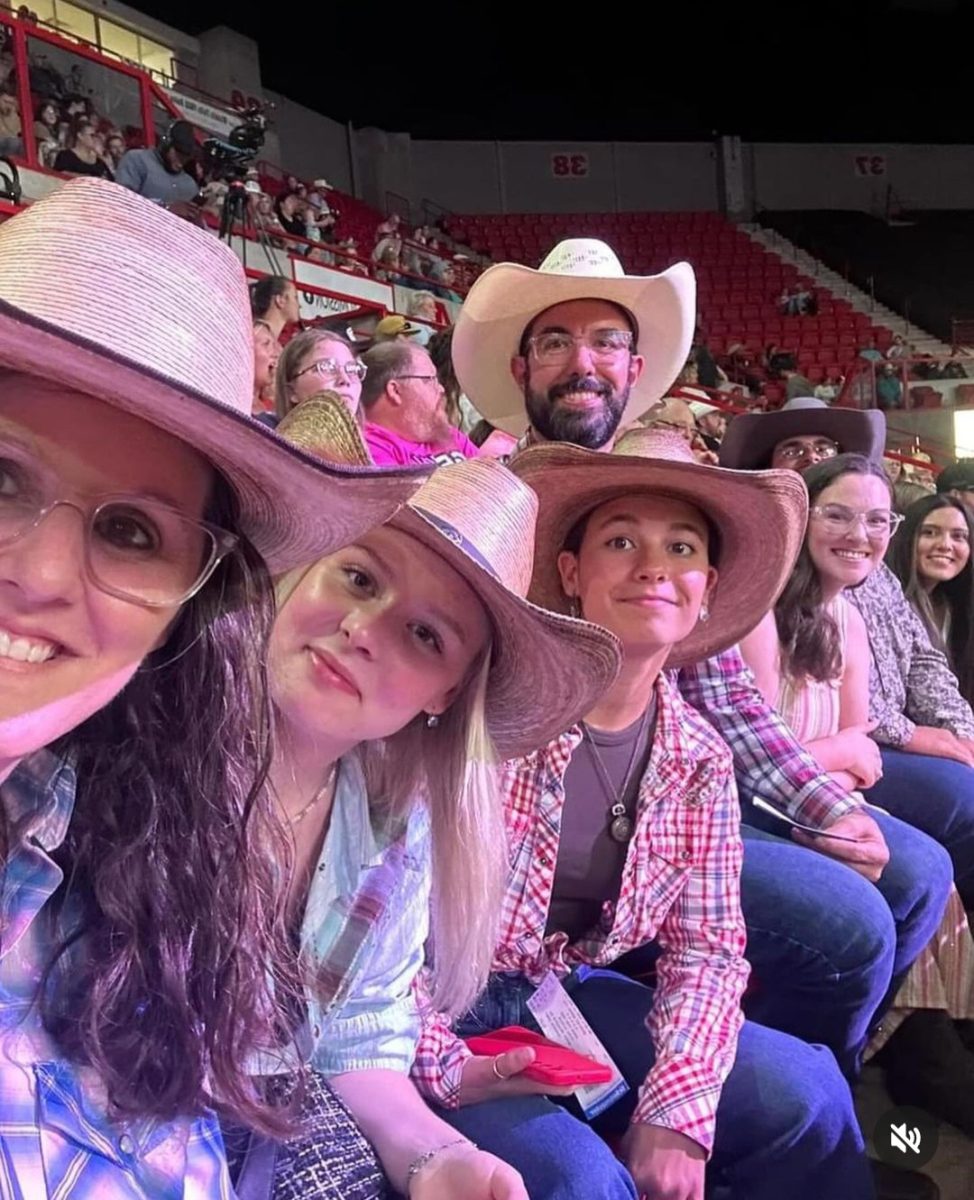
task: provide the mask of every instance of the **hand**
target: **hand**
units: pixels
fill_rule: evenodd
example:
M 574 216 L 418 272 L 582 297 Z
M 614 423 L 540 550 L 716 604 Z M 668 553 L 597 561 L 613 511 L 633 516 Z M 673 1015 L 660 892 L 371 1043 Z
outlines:
M 648 1200 L 703 1200 L 706 1159 L 704 1148 L 684 1134 L 661 1127 L 643 1124 L 632 1124 L 623 1141 L 623 1158 L 636 1184 L 637 1191 Z
M 905 751 L 952 759 L 974 768 L 974 747 L 970 741 L 958 738 L 952 731 L 944 728 L 917 726 L 911 738 L 903 747 Z
M 802 830 L 792 829 L 792 838 L 800 844 L 846 864 L 872 882 L 878 882 L 890 858 L 883 834 L 873 817 L 865 811 L 859 810 L 845 814 L 826 828 L 828 832 L 856 838 L 855 844 L 807 834 Z
M 575 1089 L 571 1087 L 557 1087 L 523 1077 L 522 1072 L 533 1063 L 536 1056 L 533 1047 L 525 1046 L 494 1056 L 473 1056 L 464 1063 L 459 1094 L 461 1106 L 509 1096 L 540 1094 L 558 1096 L 572 1095 Z
M 413 1177 L 408 1192 L 409 1200 L 529 1200 L 528 1193 L 518 1172 L 508 1164 L 488 1153 L 468 1146 L 457 1146 L 441 1151 Z
M 869 788 L 881 777 L 883 772 L 881 755 L 877 744 L 868 736 L 876 726 L 878 722 L 873 721 L 860 725 L 849 726 L 834 737 L 842 745 L 845 757 L 844 767 L 854 775 L 858 782 L 858 787 Z

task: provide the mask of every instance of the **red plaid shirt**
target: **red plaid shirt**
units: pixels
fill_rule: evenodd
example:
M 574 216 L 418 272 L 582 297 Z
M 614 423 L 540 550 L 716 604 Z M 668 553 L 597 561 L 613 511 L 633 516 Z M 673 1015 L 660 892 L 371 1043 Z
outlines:
M 738 888 L 742 857 L 739 809 L 730 752 L 711 726 L 681 699 L 671 682 L 661 676 L 657 684 L 658 720 L 651 757 L 640 788 L 635 830 L 627 856 L 618 901 L 606 901 L 599 925 L 573 944 L 563 932 L 545 936 L 558 854 L 566 769 L 582 735 L 577 725 L 538 752 L 505 764 L 504 791 L 511 869 L 492 970 L 520 973 L 537 985 L 550 968 L 561 978 L 581 963 L 607 967 L 626 952 L 657 939 L 663 951 L 656 964 L 658 987 L 647 1025 L 657 1057 L 640 1091 L 633 1121 L 679 1130 L 710 1151 L 713 1144 L 715 1113 L 722 1084 L 733 1063 L 742 1019 L 740 1000 L 750 971 L 743 957 L 746 938 Z M 432 1101 L 456 1107 L 462 1070 L 469 1051 L 441 1019 L 427 1009 L 413 1072 L 418 1088 Z

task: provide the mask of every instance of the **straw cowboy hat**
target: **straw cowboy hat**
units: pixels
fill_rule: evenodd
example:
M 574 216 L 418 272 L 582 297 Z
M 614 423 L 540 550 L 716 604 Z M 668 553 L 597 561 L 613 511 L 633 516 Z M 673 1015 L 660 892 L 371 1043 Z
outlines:
M 387 518 L 410 496 L 428 472 L 407 469 L 393 471 L 329 465 L 294 448 L 250 416 L 253 387 L 252 323 L 245 275 L 234 253 L 216 238 L 116 184 L 78 177 L 0 226 L 0 366 L 49 380 L 89 395 L 147 421 L 190 444 L 225 476 L 239 499 L 241 526 L 275 571 L 317 558 Z
M 537 492 L 540 502 L 537 536 L 538 548 L 530 596 L 536 602 L 557 611 L 568 611 L 569 603 L 562 589 L 556 560 L 570 532 L 580 519 L 607 501 L 638 492 L 666 495 L 693 505 L 707 517 L 719 535 L 719 552 L 713 561 L 720 575 L 709 606 L 710 620 L 698 624 L 672 651 L 666 667 L 677 667 L 701 661 L 733 645 L 754 628 L 774 604 L 789 577 L 803 540 L 808 510 L 807 492 L 799 474 L 789 470 L 742 472 L 697 464 L 684 437 L 650 428 L 636 428 L 623 436 L 609 455 L 562 443 L 548 443 L 527 449 L 512 460 L 510 469 Z
M 840 452 L 861 454 L 877 462 L 882 458 L 885 445 L 886 423 L 884 414 L 878 410 L 861 410 L 832 407 L 822 400 L 811 397 L 797 397 L 790 400 L 779 410 L 769 413 L 750 413 L 737 416 L 729 425 L 719 451 L 720 466 L 749 471 L 769 466 L 775 445 L 790 437 L 819 435 L 831 438 L 840 446 Z
M 556 245 L 537 270 L 507 262 L 490 267 L 470 288 L 453 331 L 452 352 L 454 367 L 462 389 L 486 421 L 516 437 L 525 433 L 527 418 L 522 390 L 511 375 L 510 360 L 517 355 L 524 329 L 545 309 L 567 301 L 594 298 L 618 304 L 632 316 L 635 328 L 635 349 L 646 358 L 644 372 L 632 389 L 621 425 L 633 422 L 664 395 L 685 364 L 690 349 L 696 318 L 696 291 L 693 270 L 688 263 L 678 263 L 656 276 L 628 277 L 612 248 L 596 239 L 569 239 Z
M 493 643 L 486 701 L 486 719 L 495 748 L 502 759 L 517 757 L 545 745 L 587 713 L 614 680 L 622 663 L 619 645 L 614 636 L 598 626 L 537 606 L 526 599 L 532 573 L 538 500 L 534 492 L 495 460 L 480 458 L 440 467 L 388 524 L 412 536 L 447 562 L 472 587 L 492 621 Z M 287 436 L 331 459 L 344 453 L 334 437 L 334 429 L 305 403 L 294 410 Z
M 292 445 L 333 462 L 356 466 L 375 466 L 361 430 L 343 398 L 336 393 L 326 390 L 309 397 L 291 409 L 277 426 L 277 434 Z

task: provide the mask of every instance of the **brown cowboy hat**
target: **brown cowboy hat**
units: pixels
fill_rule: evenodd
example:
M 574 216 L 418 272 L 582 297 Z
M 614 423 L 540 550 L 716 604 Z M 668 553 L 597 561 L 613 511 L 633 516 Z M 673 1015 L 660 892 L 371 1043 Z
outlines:
M 387 524 L 412 536 L 447 562 L 473 588 L 489 616 L 493 630 L 492 655 L 487 688 L 486 715 L 489 732 L 500 759 L 513 758 L 541 748 L 584 716 L 613 682 L 622 663 L 618 640 L 602 628 L 538 606 L 527 599 L 534 557 L 538 499 L 534 492 L 494 459 L 477 458 L 435 469 L 425 484 Z M 335 462 L 347 453 L 330 422 L 321 419 L 321 406 L 309 401 L 294 408 L 286 435 L 311 451 Z
M 885 445 L 886 423 L 884 414 L 878 410 L 861 410 L 829 406 L 825 401 L 812 397 L 797 397 L 790 400 L 779 410 L 769 413 L 748 413 L 737 416 L 730 422 L 719 450 L 720 466 L 743 470 L 768 468 L 775 445 L 790 437 L 816 435 L 828 437 L 837 442 L 842 453 L 857 453 L 878 462 L 882 457 Z
M 698 623 L 688 637 L 674 647 L 666 666 L 677 667 L 701 661 L 731 646 L 752 630 L 775 602 L 789 577 L 802 542 L 807 518 L 807 492 L 798 473 L 788 470 L 754 472 L 732 471 L 696 463 L 687 441 L 679 434 L 638 427 L 625 434 L 609 454 L 562 443 L 549 443 L 529 448 L 512 460 L 510 469 L 534 489 L 540 499 L 535 566 L 529 595 L 535 602 L 557 611 L 567 611 L 570 603 L 562 590 L 556 559 L 573 527 L 587 514 L 612 499 L 641 492 L 670 496 L 696 507 L 709 519 L 719 536 L 718 580 L 710 605 L 710 620 Z

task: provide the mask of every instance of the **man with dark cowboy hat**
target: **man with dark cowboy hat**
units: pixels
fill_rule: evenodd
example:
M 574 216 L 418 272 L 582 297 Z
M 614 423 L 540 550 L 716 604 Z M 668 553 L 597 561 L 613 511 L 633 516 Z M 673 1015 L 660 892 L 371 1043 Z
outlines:
M 885 444 L 885 419 L 882 412 L 832 407 L 820 399 L 802 396 L 788 401 L 780 410 L 768 414 L 751 413 L 738 416 L 729 426 L 720 447 L 720 466 L 737 469 L 788 468 L 802 470 L 816 462 L 840 453 L 856 453 L 879 460 Z
M 848 1076 L 855 1076 L 876 1013 L 889 989 L 892 970 L 905 972 L 938 926 L 949 882 L 944 861 L 931 846 L 939 871 L 896 873 L 898 906 L 895 925 L 888 898 L 873 885 L 883 874 L 890 856 L 877 822 L 809 756 L 762 697 L 735 647 L 702 661 L 682 666 L 676 678 L 683 697 L 706 717 L 733 750 L 739 788 L 746 797 L 760 797 L 802 824 L 837 835 L 815 840 L 815 855 L 746 826 L 742 904 L 748 927 L 748 957 L 761 983 L 746 1006 L 750 1018 L 831 1048 Z M 665 395 L 687 359 L 696 309 L 691 268 L 678 266 L 653 279 L 626 280 L 616 256 L 600 242 L 569 241 L 555 248 L 538 271 L 506 263 L 490 269 L 471 288 L 454 331 L 453 360 L 464 391 L 488 420 L 527 442 L 564 441 L 610 452 L 622 422 L 636 419 Z M 899 1193 L 881 1184 L 881 1196 L 929 1197 L 919 1176 L 910 1192 L 910 1175 L 894 1171 Z M 856 431 L 844 449 L 865 449 L 875 418 L 852 414 Z M 822 897 L 841 894 L 842 927 L 823 920 Z M 920 837 L 904 827 L 901 839 Z M 765 467 L 776 443 L 766 447 Z M 729 428 L 725 445 L 740 417 Z

